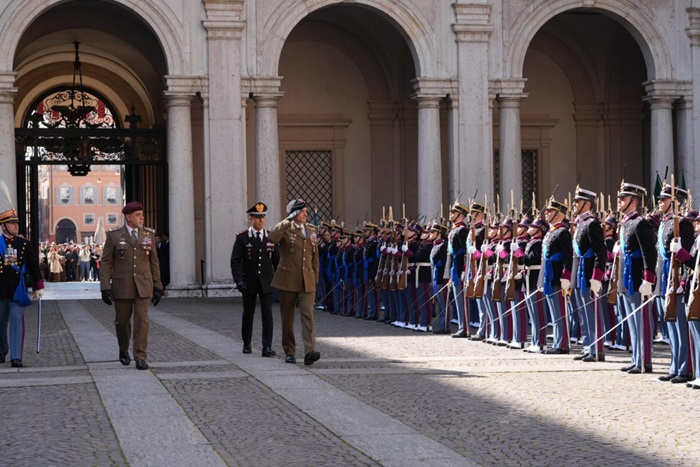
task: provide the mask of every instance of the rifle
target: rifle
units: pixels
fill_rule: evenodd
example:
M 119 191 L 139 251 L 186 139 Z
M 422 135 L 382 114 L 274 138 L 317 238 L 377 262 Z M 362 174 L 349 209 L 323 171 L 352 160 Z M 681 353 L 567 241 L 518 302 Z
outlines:
M 698 277 L 700 274 L 700 253 L 696 255 L 696 259 L 690 293 L 688 305 L 688 314 L 687 319 L 690 321 L 700 321 L 700 281 L 698 281 Z
M 609 284 L 608 293 L 606 302 L 610 305 L 615 305 L 617 300 L 617 293 L 619 277 L 619 253 L 614 256 L 611 271 L 611 276 Z M 618 242 L 621 230 L 621 224 L 618 224 L 617 233 L 617 240 Z
M 467 264 L 469 265 L 469 273 L 467 279 L 466 296 L 470 299 L 477 298 L 475 295 L 475 277 L 477 269 L 477 261 L 473 254 L 468 252 Z M 476 235 L 475 228 L 472 221 L 470 229 L 470 248 L 476 248 Z M 482 296 L 483 294 L 483 286 L 482 288 Z
M 667 322 L 676 322 L 677 318 L 677 296 L 676 292 L 680 284 L 680 273 L 681 265 L 672 251 L 670 262 L 670 269 L 666 292 L 665 293 L 664 310 L 664 320 Z M 678 209 L 678 204 L 675 198 L 675 193 L 674 176 L 671 174 L 671 202 L 674 203 L 673 234 L 674 238 L 679 238 L 680 234 L 679 230 Z

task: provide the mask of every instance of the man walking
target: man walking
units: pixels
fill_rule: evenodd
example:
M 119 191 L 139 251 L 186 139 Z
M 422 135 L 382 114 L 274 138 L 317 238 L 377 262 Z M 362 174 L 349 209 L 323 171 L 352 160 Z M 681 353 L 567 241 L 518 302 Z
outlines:
M 294 330 L 294 316 L 297 301 L 299 305 L 302 328 L 302 336 L 305 352 L 304 365 L 310 365 L 321 358 L 315 347 L 315 329 L 313 313 L 314 299 L 319 273 L 319 260 L 315 227 L 306 223 L 307 215 L 307 206 L 304 200 L 298 199 L 290 202 L 287 206 L 288 217 L 276 225 L 269 234 L 270 240 L 279 245 L 281 257 L 271 285 L 280 290 L 280 306 L 282 318 L 282 343 L 287 363 L 296 363 L 295 355 L 296 349 Z
M 234 281 L 243 298 L 242 334 L 244 355 L 252 353 L 251 342 L 254 315 L 257 297 L 260 297 L 262 323 L 262 357 L 274 357 L 276 353 L 272 348 L 273 322 L 272 313 L 273 291 L 271 284 L 275 269 L 279 262 L 279 253 L 274 243 L 269 240 L 268 233 L 265 229 L 267 206 L 263 203 L 257 203 L 247 211 L 251 224 L 249 228 L 237 234 L 233 247 L 231 258 L 231 269 Z
M 143 226 L 144 216 L 142 203 L 134 201 L 126 204 L 122 211 L 125 217 L 125 223 L 122 227 L 108 231 L 101 261 L 101 286 L 102 300 L 110 306 L 114 301 L 116 314 L 115 324 L 119 348 L 119 361 L 126 366 L 131 360 L 128 351 L 131 334 L 131 317 L 134 313 L 133 340 L 133 352 L 136 368 L 140 370 L 148 370 L 147 357 L 147 341 L 149 328 L 148 305 L 150 300 L 156 307 L 162 296 L 162 287 L 158 258 L 155 249 L 155 230 Z

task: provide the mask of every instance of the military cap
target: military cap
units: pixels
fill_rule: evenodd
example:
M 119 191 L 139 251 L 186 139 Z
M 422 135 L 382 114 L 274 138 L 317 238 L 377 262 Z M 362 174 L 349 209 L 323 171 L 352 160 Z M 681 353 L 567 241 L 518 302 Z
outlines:
M 579 200 L 588 201 L 594 203 L 597 201 L 597 196 L 595 192 L 581 188 L 577 185 L 574 196 L 574 200 Z
M 618 221 L 617 217 L 613 215 L 606 216 L 605 223 L 615 228 L 617 227 Z
M 137 201 L 133 201 L 128 203 L 127 203 L 122 210 L 122 214 L 131 214 L 138 211 L 142 211 L 143 210 L 143 206 L 141 202 Z
M 267 209 L 268 209 L 267 205 L 261 202 L 258 202 L 253 206 L 246 211 L 251 217 L 262 218 L 266 216 Z
M 416 223 L 417 224 L 409 224 L 408 227 L 409 230 L 414 232 L 420 236 L 423 232 L 423 229 L 421 225 Z
M 548 223 L 543 219 L 539 218 L 532 222 L 533 223 L 529 226 L 532 227 L 540 229 L 544 234 L 548 231 L 549 227 Z
M 660 194 L 660 198 L 671 198 L 672 194 L 672 191 L 675 191 L 675 198 L 681 201 L 685 201 L 688 197 L 688 190 L 677 187 L 673 188 L 671 185 L 665 184 L 662 189 Z
M 455 201 L 455 202 L 451 208 L 450 207 L 450 212 L 457 212 L 465 216 L 467 216 L 469 212 L 469 209 L 465 206 L 457 201 Z
M 19 222 L 19 218 L 17 213 L 15 209 L 13 208 L 12 208 L 8 210 L 1 213 L 0 214 L 0 223 L 17 222 Z
M 635 184 L 629 183 L 622 181 L 620 189 L 618 192 L 617 197 L 620 198 L 627 196 L 632 196 L 641 197 L 645 196 L 647 192 L 646 188 Z
M 430 227 L 430 230 L 438 232 L 442 234 L 446 233 L 448 229 L 446 226 L 436 222 Z
M 364 229 L 370 229 L 376 231 L 380 228 L 379 225 L 373 223 L 368 221 L 365 221 L 364 224 Z
M 533 221 L 530 217 L 526 215 L 526 216 L 523 217 L 518 224 L 518 226 L 528 228 L 532 225 Z
M 482 204 L 475 201 L 471 203 L 470 207 L 470 211 L 474 211 L 482 213 L 485 213 L 486 209 L 486 207 Z
M 331 230 L 329 229 L 333 229 L 335 225 L 327 221 L 323 221 L 321 224 L 322 227 Z
M 552 197 L 551 197 L 546 207 L 545 206 L 545 210 L 557 210 L 563 213 L 563 214 L 567 214 L 568 212 L 568 207 L 563 203 L 558 201 Z
M 493 229 L 496 229 L 500 227 L 500 221 L 495 217 L 494 217 L 489 227 Z
M 500 227 L 510 229 L 512 230 L 514 225 L 514 222 L 512 217 L 511 216 L 507 216 L 500 225 Z
M 302 199 L 297 199 L 291 201 L 287 204 L 286 209 L 287 214 L 291 214 L 292 212 L 299 211 L 306 207 L 307 207 L 307 203 Z
M 693 210 L 689 210 L 685 215 L 685 217 L 691 221 L 698 221 L 700 217 L 700 213 L 697 212 L 699 211 Z

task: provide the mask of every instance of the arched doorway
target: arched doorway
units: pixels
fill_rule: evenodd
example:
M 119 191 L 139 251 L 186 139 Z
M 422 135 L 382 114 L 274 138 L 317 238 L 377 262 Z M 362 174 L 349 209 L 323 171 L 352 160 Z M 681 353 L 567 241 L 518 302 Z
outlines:
M 402 204 L 408 217 L 418 217 L 418 155 L 419 151 L 418 106 L 415 97 L 420 87 L 416 79 L 422 64 L 415 63 L 417 53 L 407 38 L 411 36 L 392 18 L 391 12 L 378 9 L 383 2 L 373 2 L 372 8 L 360 2 L 356 5 L 331 5 L 316 9 L 295 23 L 280 49 L 278 73 L 281 77 L 278 102 L 279 151 L 282 207 L 285 200 L 304 195 L 323 219 L 342 220 L 351 225 L 368 218 L 378 219 L 382 212 L 382 206 L 394 205 L 394 216 L 400 218 Z M 450 90 L 444 90 L 436 99 L 437 145 L 442 148 L 435 150 L 438 168 L 446 165 L 446 113 L 443 100 Z M 248 109 L 248 140 L 255 140 L 255 112 L 260 112 L 260 99 L 254 91 Z M 291 7 L 277 25 L 282 30 L 300 13 Z M 249 147 L 249 167 L 256 168 L 254 148 Z M 431 191 L 441 193 L 447 179 L 442 179 Z M 255 182 L 252 170 L 248 181 L 252 186 Z M 442 132 L 438 127 L 443 116 Z M 431 217 L 434 212 L 420 214 Z
M 163 48 L 149 26 L 133 12 L 114 2 L 96 2 L 77 0 L 60 3 L 39 15 L 25 30 L 15 51 L 14 66 L 17 73 L 15 84 L 17 89 L 15 126 L 18 175 L 18 209 L 28 222 L 27 233 L 31 235 L 50 223 L 51 216 L 43 206 L 51 206 L 51 199 L 58 201 L 57 187 L 47 185 L 47 167 L 59 174 L 68 172 L 74 177 L 65 180 L 64 187 L 70 186 L 74 197 L 71 203 L 83 209 L 78 217 L 81 233 L 91 233 L 101 218 L 108 229 L 110 221 L 121 221 L 119 208 L 124 200 L 140 200 L 144 203 L 147 225 L 167 231 L 168 218 L 166 149 L 163 94 L 164 84 L 163 77 L 167 72 Z M 79 57 L 75 44 L 80 43 Z
M 55 232 L 55 237 L 54 241 L 58 244 L 73 242 L 78 242 L 77 233 L 77 229 L 76 225 L 72 220 L 64 218 L 65 219 L 60 219 L 56 225 Z

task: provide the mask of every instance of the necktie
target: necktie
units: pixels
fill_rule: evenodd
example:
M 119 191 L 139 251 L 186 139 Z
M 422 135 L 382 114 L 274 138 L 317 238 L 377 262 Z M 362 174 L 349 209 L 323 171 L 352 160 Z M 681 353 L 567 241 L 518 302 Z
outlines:
M 138 243 L 138 236 L 137 229 L 133 229 L 132 231 L 132 235 L 134 242 L 134 243 Z
M 262 237 L 260 232 L 256 232 L 256 237 L 259 242 L 263 241 L 262 240 Z

